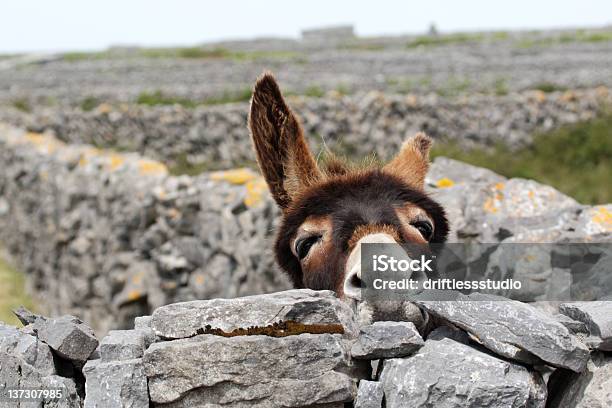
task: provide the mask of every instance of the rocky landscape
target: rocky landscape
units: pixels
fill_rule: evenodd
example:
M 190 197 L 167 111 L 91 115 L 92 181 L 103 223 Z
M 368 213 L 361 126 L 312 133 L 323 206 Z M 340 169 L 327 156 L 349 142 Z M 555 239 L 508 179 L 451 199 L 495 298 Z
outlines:
M 247 166 L 254 160 L 245 124 L 249 86 L 264 68 L 274 70 L 304 122 L 312 149 L 318 152 L 326 146 L 349 155 L 389 157 L 407 136 L 422 129 L 438 140 L 454 141 L 462 147 L 507 145 L 514 149 L 530 144 L 534 134 L 599 116 L 610 108 L 612 42 L 606 30 L 415 36 L 376 39 L 340 38 L 325 42 L 310 34 L 302 40 L 230 42 L 176 50 L 114 49 L 98 54 L 64 54 L 42 58 L 0 57 L 0 242 L 26 276 L 41 315 L 22 309 L 15 312 L 25 327 L 0 326 L 0 391 L 16 387 L 62 389 L 63 399 L 38 401 L 38 407 L 89 407 L 368 407 L 612 407 L 612 204 L 585 205 L 551 187 L 531 180 L 502 177 L 494 172 L 443 157 L 436 158 L 426 178 L 427 191 L 446 208 L 451 224 L 450 242 L 473 247 L 469 260 L 491 279 L 518 278 L 524 285 L 520 292 L 489 294 L 451 294 L 452 302 L 429 298 L 414 300 L 427 325 L 410 322 L 363 322 L 330 291 L 290 290 L 288 279 L 274 266 L 271 243 L 279 214 L 262 178 Z M 180 165 L 203 170 L 192 176 L 174 170 Z M 16 405 L 0 393 L 0 407 Z
M 448 406 L 453 407 L 606 407 L 612 403 L 612 347 L 612 302 L 585 302 L 561 304 L 555 316 L 527 304 L 489 295 L 458 295 L 457 301 L 419 301 L 421 312 L 436 318 L 436 325 L 419 332 L 412 322 L 381 321 L 360 326 L 350 308 L 329 291 L 293 290 L 233 299 L 198 300 L 161 306 L 149 316 L 136 317 L 133 330 L 112 330 L 98 343 L 89 326 L 71 315 L 50 319 L 22 310 L 15 311 L 25 326 L 19 329 L 0 324 L 0 382 L 8 387 L 44 387 L 63 390 L 63 399 L 41 401 L 42 406 L 86 407 L 343 407 L 352 402 L 355 408 Z
M 0 175 L 0 239 L 26 272 L 31 286 L 50 315 L 74 314 L 89 322 L 100 335 L 112 329 L 129 327 L 135 316 L 146 315 L 164 304 L 193 299 L 240 296 L 289 289 L 288 280 L 274 267 L 271 244 L 278 213 L 262 179 L 251 170 L 243 169 L 206 173 L 193 177 L 168 175 L 165 165 L 132 153 L 121 154 L 84 145 L 67 145 L 50 135 L 29 133 L 5 125 L 0 130 L 0 164 L 4 170 Z M 451 223 L 451 242 L 495 243 L 545 242 L 552 243 L 583 242 L 610 242 L 612 235 L 612 205 L 584 206 L 554 189 L 530 180 L 506 179 L 490 171 L 440 157 L 434 163 L 426 180 L 431 194 L 447 208 Z M 527 290 L 521 300 L 548 300 L 560 290 L 551 283 L 551 260 L 540 270 L 530 269 L 530 275 L 524 276 Z M 578 298 L 565 295 L 560 300 L 593 300 L 607 298 L 612 283 L 605 271 L 605 256 L 582 289 Z M 532 249 L 551 252 L 551 247 L 541 246 Z M 510 261 L 496 260 L 501 265 Z
M 8 102 L 25 99 L 32 105 L 78 106 L 90 96 L 104 102 L 135 102 L 143 91 L 152 92 L 157 91 L 192 101 L 213 101 L 220 98 L 230 99 L 242 96 L 252 85 L 253 81 L 265 68 L 274 71 L 287 91 L 298 94 L 332 91 L 351 92 L 376 90 L 392 93 L 430 93 L 453 94 L 459 92 L 499 94 L 537 88 L 545 84 L 560 88 L 592 88 L 612 85 L 609 73 L 612 45 L 609 26 L 600 29 L 526 32 L 490 32 L 368 38 L 349 36 L 342 38 L 322 38 L 316 41 L 305 38 L 301 40 L 263 39 L 258 41 L 226 42 L 176 49 L 117 48 L 95 53 L 74 53 L 51 55 L 28 59 L 21 56 L 1 60 L 0 101 Z
M 60 140 L 136 152 L 169 164 L 180 161 L 212 168 L 232 168 L 253 160 L 245 130 L 246 105 L 254 79 L 264 70 L 272 70 L 304 121 L 315 148 L 324 144 L 354 155 L 375 153 L 387 158 L 407 135 L 422 130 L 437 139 L 458 141 L 461 146 L 490 146 L 500 142 L 515 147 L 529 144 L 534 133 L 593 118 L 609 107 L 611 99 L 612 30 L 603 29 L 530 32 L 500 32 L 378 38 L 359 38 L 347 33 L 341 38 L 291 40 L 265 40 L 208 44 L 199 47 L 170 49 L 113 49 L 98 53 L 57 54 L 43 58 L 3 58 L 0 67 L 0 120 L 35 132 L 52 131 Z

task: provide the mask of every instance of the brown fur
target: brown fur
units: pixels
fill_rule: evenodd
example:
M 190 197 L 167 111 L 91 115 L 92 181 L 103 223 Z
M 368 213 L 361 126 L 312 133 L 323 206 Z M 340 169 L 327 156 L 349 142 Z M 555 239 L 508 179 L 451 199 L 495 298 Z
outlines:
M 429 153 L 432 143 L 431 139 L 421 132 L 404 142 L 397 156 L 386 165 L 384 166 L 384 170 L 401 178 L 408 184 L 414 187 L 423 190 L 425 177 L 429 168 Z
M 313 184 L 322 177 L 305 140 L 302 129 L 296 117 L 286 104 L 276 82 L 270 73 L 265 73 L 256 83 L 251 103 L 251 107 L 248 121 L 252 139 L 256 150 L 258 163 L 270 188 L 272 195 L 281 208 L 286 208 L 293 197 L 300 192 L 303 188 Z
M 433 225 L 433 235 L 429 242 L 444 242 L 448 231 L 448 223 L 443 209 L 423 191 L 431 140 L 421 132 L 408 140 L 394 159 L 383 167 L 371 160 L 365 166 L 357 167 L 329 153 L 324 166 L 319 169 L 309 149 L 298 119 L 286 104 L 272 75 L 267 72 L 256 82 L 249 117 L 249 126 L 259 165 L 274 198 L 284 212 L 275 245 L 275 250 L 278 263 L 289 275 L 296 287 L 334 290 L 342 297 L 345 266 L 350 250 L 362 236 L 375 232 L 386 232 L 398 242 L 427 243 L 413 223 L 428 219 Z M 316 241 L 301 261 L 296 254 L 295 242 L 305 237 L 315 237 Z

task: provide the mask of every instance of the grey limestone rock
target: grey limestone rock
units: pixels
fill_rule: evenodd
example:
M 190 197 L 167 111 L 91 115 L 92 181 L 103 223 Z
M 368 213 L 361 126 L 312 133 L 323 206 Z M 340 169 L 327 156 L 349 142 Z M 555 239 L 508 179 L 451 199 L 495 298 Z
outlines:
M 178 303 L 161 307 L 155 310 L 152 316 L 151 326 L 157 336 L 167 339 L 174 339 L 190 337 L 196 334 L 207 326 L 229 332 L 239 328 L 246 328 L 254 326 L 262 327 L 283 321 L 293 321 L 306 324 L 341 324 L 348 335 L 354 335 L 357 330 L 353 314 L 350 308 L 330 291 L 315 291 L 307 289 L 300 289 L 261 295 L 250 296 L 234 299 L 223 299 L 203 300 Z
M 423 344 L 423 340 L 413 323 L 407 322 L 380 321 L 360 328 L 360 332 L 357 339 L 351 349 L 351 353 L 352 357 L 360 359 L 372 359 L 404 357 L 419 349 Z
M 149 401 L 146 377 L 144 373 L 142 359 L 130 359 L 132 360 L 113 361 L 91 360 L 87 362 L 83 369 L 86 380 L 85 385 L 85 393 L 84 408 L 124 407 L 129 408 L 144 408 L 149 407 Z
M 135 359 L 142 357 L 145 347 L 145 335 L 143 331 L 134 329 L 136 330 L 112 330 L 101 340 L 99 350 L 102 361 L 128 360 Z
M 588 329 L 585 323 L 581 322 L 582 321 L 575 320 L 563 314 L 557 314 L 553 316 L 562 324 L 566 327 L 574 334 L 584 333 L 588 333 Z
M 576 373 L 570 374 L 568 379 L 562 386 L 558 394 L 551 397 L 549 406 L 561 408 L 606 408 L 612 406 L 612 357 L 600 352 L 595 352 L 587 365 L 586 370 L 582 373 Z
M 340 335 L 324 334 L 319 335 L 305 334 L 277 338 L 265 336 L 247 336 L 225 337 L 206 334 L 188 338 L 152 344 L 144 355 L 145 372 L 148 379 L 150 398 L 153 403 L 179 407 L 198 406 L 204 404 L 231 406 L 247 406 L 255 402 L 261 407 L 298 407 L 352 401 L 357 393 L 357 380 L 365 375 L 365 366 L 350 360 L 348 346 Z
M 362 379 L 359 383 L 358 393 L 354 403 L 354 408 L 381 408 L 383 403 L 384 393 L 383 384 L 379 382 L 363 380 Z
M 42 375 L 51 375 L 56 373 L 52 352 L 48 345 L 47 345 L 34 336 L 24 333 L 13 326 L 5 325 L 0 322 L 0 351 L 20 358 L 22 361 L 32 366 L 36 371 Z
M 531 371 L 521 365 L 502 360 L 471 347 L 447 338 L 435 341 L 428 340 L 416 354 L 407 358 L 385 360 L 380 380 L 383 385 L 387 408 L 412 407 L 416 408 L 438 406 L 449 407 L 491 407 L 508 408 L 531 407 L 544 408 L 546 401 L 546 387 L 539 373 Z
M 83 365 L 99 344 L 92 329 L 86 324 L 74 316 L 63 316 L 57 318 L 47 319 L 43 321 L 37 320 L 34 324 L 38 338 L 48 345 L 59 355 L 64 358 Z
M 579 372 L 583 370 L 589 357 L 588 348 L 583 344 L 564 326 L 551 316 L 527 304 L 496 296 L 474 293 L 469 295 L 446 293 L 445 296 L 455 296 L 446 300 L 425 300 L 416 302 L 419 306 L 436 317 L 445 320 L 466 331 L 490 350 L 502 356 L 524 362 L 534 364 L 541 360 L 551 365 L 570 369 Z
M 606 351 L 612 351 L 612 301 L 592 301 L 586 302 L 565 303 L 560 305 L 559 309 L 562 314 L 584 324 L 588 330 L 591 336 L 601 339 L 598 349 Z
M 12 407 L 17 405 L 13 402 L 9 402 L 5 399 L 4 391 L 9 388 L 16 389 L 38 389 L 61 390 L 62 397 L 58 399 L 45 398 L 28 404 L 22 403 L 21 406 L 41 406 L 55 408 L 80 408 L 83 404 L 78 394 L 76 385 L 73 379 L 42 371 L 31 365 L 16 355 L 7 353 L 0 350 L 0 395 L 3 399 L 0 402 L 0 406 L 5 407 Z

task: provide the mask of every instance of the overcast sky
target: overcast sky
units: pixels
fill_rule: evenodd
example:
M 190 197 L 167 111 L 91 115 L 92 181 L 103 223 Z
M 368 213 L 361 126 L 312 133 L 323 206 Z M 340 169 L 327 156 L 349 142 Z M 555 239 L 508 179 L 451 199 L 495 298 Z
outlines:
M 190 45 L 212 40 L 272 36 L 297 37 L 301 29 L 338 24 L 353 24 L 360 35 L 396 34 L 424 32 L 432 21 L 440 31 L 499 29 L 601 26 L 612 23 L 612 0 L 505 0 L 421 0 L 417 1 L 399 0 L 304 0 L 300 1 L 260 0 L 179 0 L 167 1 L 145 0 L 112 0 L 98 1 L 76 0 L 3 0 L 0 9 L 0 53 L 28 51 L 94 50 L 117 44 L 160 45 Z

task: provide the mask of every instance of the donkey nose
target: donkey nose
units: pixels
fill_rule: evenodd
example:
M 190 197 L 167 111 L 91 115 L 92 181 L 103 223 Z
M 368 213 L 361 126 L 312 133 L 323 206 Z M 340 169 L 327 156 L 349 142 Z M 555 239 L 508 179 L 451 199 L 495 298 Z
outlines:
M 343 287 L 344 296 L 354 301 L 359 302 L 362 300 L 361 249 L 361 243 L 396 243 L 396 241 L 389 235 L 385 233 L 375 233 L 364 236 L 359 240 L 350 254 L 346 263 Z

